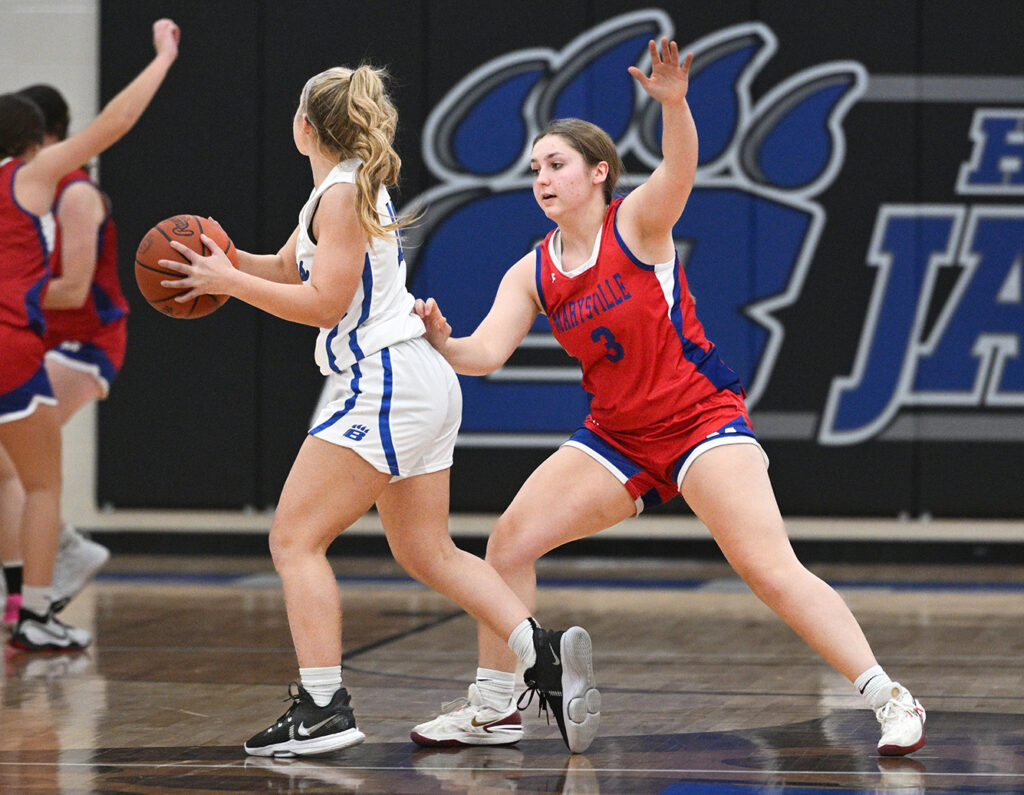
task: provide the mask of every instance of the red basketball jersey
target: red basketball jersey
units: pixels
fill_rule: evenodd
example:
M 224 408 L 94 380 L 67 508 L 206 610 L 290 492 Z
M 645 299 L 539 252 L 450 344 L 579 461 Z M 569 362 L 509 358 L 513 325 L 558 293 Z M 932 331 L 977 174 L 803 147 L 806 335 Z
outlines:
M 595 262 L 568 276 L 555 265 L 549 250 L 554 231 L 537 247 L 537 290 L 557 340 L 582 366 L 582 386 L 591 396 L 589 421 L 607 430 L 628 431 L 685 416 L 697 402 L 721 390 L 744 394 L 737 375 L 722 362 L 714 345 L 707 340 L 696 312 L 678 256 L 671 264 L 655 266 L 639 262 L 619 236 L 614 222 L 621 199 L 612 202 L 605 216 Z
M 52 215 L 36 216 L 19 205 L 13 195 L 14 174 L 24 163 L 20 159 L 6 158 L 0 165 L 0 322 L 16 328 L 29 328 L 41 336 L 44 332 L 45 322 L 41 306 L 41 296 L 49 275 L 48 239 L 47 226 L 51 231 L 49 237 L 52 242 Z
M 121 288 L 118 271 L 116 229 L 111 215 L 109 198 L 100 192 L 106 211 L 99 226 L 97 238 L 97 258 L 95 271 L 85 303 L 77 309 L 46 310 L 45 314 L 47 325 L 47 346 L 52 348 L 67 340 L 87 341 L 103 327 L 125 316 L 128 312 L 128 305 Z M 78 169 L 64 176 L 58 184 L 54 202 L 54 215 L 58 212 L 60 202 L 67 187 L 75 182 L 84 181 L 95 186 L 84 169 Z M 53 277 L 61 275 L 61 233 L 58 225 L 55 247 L 51 258 Z

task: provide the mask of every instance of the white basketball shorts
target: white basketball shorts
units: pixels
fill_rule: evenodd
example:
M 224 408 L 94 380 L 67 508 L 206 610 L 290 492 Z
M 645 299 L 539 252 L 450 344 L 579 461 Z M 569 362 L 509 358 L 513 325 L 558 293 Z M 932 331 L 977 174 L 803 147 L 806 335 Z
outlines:
M 351 449 L 379 471 L 392 474 L 394 480 L 449 469 L 452 464 L 454 447 L 461 421 L 462 397 L 457 376 L 444 358 L 421 337 L 390 346 L 367 356 L 342 373 L 330 375 L 325 390 L 326 401 L 314 418 L 310 434 L 329 442 Z

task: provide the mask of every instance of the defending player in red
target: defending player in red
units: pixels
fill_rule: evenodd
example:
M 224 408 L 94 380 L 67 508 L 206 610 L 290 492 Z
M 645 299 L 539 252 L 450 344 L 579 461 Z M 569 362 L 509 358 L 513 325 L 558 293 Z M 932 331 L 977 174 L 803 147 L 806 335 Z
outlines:
M 698 147 L 696 128 L 686 100 L 692 54 L 680 64 L 677 43 L 662 39 L 660 49 L 650 42 L 651 75 L 629 68 L 644 91 L 662 105 L 663 160 L 645 183 L 621 200 L 613 197 L 621 162 L 611 138 L 593 124 L 575 119 L 555 120 L 535 139 L 531 159 L 535 200 L 557 228 L 506 272 L 489 313 L 470 336 L 456 339 L 434 299 L 416 301 L 416 309 L 426 323 L 428 339 L 461 374 L 482 375 L 501 367 L 527 334 L 539 313 L 547 314 L 558 342 L 582 364 L 582 385 L 593 399 L 582 427 L 531 474 L 497 524 L 488 543 L 487 558 L 531 610 L 535 604 L 535 561 L 551 549 L 598 532 L 680 493 L 754 593 L 859 689 L 882 725 L 881 755 L 903 755 L 923 746 L 925 711 L 905 688 L 889 679 L 877 662 L 857 621 L 837 592 L 801 565 L 790 545 L 768 475 L 767 459 L 750 426 L 738 377 L 723 363 L 700 324 L 671 235 L 695 181 Z M 515 662 L 502 641 L 481 627 L 478 675 L 463 705 L 413 729 L 412 738 L 422 745 L 472 745 L 492 742 L 485 729 L 514 715 L 513 690 Z

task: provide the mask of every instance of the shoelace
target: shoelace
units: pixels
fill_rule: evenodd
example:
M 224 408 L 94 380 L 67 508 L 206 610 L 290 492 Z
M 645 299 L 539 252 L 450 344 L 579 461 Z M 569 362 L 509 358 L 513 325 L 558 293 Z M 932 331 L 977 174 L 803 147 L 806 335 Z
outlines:
M 296 707 L 302 698 L 297 681 L 293 681 L 289 683 L 287 696 L 282 701 L 286 702 L 291 700 L 291 704 L 285 712 L 279 718 L 275 723 L 275 726 L 284 723 L 289 716 Z
M 884 725 L 887 722 L 895 718 L 900 717 L 901 712 L 912 716 L 916 715 L 917 711 L 914 705 L 904 703 L 895 699 L 891 699 L 877 711 L 876 716 L 879 722 Z
M 550 725 L 550 717 L 549 702 L 547 697 L 535 684 L 527 684 L 527 687 L 519 697 L 516 703 L 518 709 L 522 711 L 526 709 L 532 701 L 535 693 L 538 698 L 538 717 L 543 710 L 547 724 Z
M 442 714 L 449 714 L 458 711 L 469 704 L 468 698 L 462 697 L 449 702 L 444 702 L 442 705 Z

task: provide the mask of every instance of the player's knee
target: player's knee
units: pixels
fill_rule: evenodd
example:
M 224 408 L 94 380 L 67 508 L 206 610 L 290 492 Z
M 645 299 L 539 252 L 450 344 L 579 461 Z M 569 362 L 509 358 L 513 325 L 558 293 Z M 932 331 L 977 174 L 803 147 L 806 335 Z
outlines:
M 28 473 L 20 482 L 26 498 L 33 498 L 40 499 L 53 498 L 59 500 L 62 487 L 62 477 L 59 469 L 48 469 L 44 471 L 36 471 Z
M 281 565 L 285 564 L 288 556 L 287 542 L 282 533 L 278 531 L 276 525 L 272 528 L 268 541 L 270 554 L 273 562 L 276 569 L 280 569 Z
M 447 536 L 447 542 L 444 540 L 432 547 L 430 555 L 423 554 L 422 546 L 415 544 L 408 546 L 392 543 L 391 550 L 395 560 L 411 577 L 429 586 L 436 581 L 449 575 L 457 565 L 457 557 L 461 552 Z
M 276 569 L 279 571 L 298 559 L 314 551 L 304 540 L 301 535 L 290 531 L 290 525 L 286 522 L 274 520 L 269 537 L 269 546 L 271 557 Z
M 799 589 L 806 570 L 794 559 L 775 563 L 754 562 L 737 570 L 756 596 L 767 605 L 773 607 L 788 601 L 790 596 Z
M 540 555 L 528 541 L 530 534 L 526 532 L 526 526 L 504 515 L 498 521 L 488 540 L 485 559 L 499 572 L 513 571 L 525 565 L 532 565 Z
M 785 585 L 781 578 L 782 572 L 773 567 L 758 566 L 749 568 L 740 574 L 752 591 L 761 601 L 769 605 L 775 604 L 783 594 Z
M 391 542 L 390 547 L 392 555 L 395 561 L 405 572 L 418 581 L 422 581 L 421 569 L 423 565 L 411 551 L 402 545 Z
M 22 489 L 21 482 L 18 477 L 16 472 L 12 469 L 8 470 L 0 467 L 0 493 L 9 489 Z

